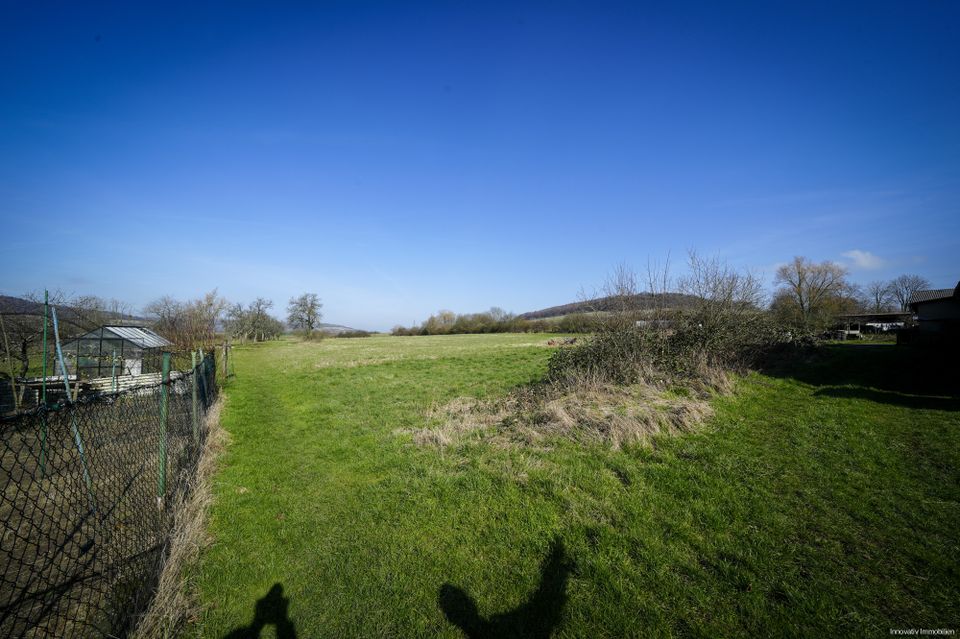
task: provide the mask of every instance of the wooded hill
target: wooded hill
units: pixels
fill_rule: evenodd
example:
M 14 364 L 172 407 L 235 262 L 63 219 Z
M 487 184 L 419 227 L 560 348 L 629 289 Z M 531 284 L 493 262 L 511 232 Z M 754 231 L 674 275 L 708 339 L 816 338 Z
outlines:
M 657 308 L 668 310 L 690 308 L 696 299 L 692 296 L 679 293 L 665 293 L 661 294 L 647 293 L 641 293 L 635 295 L 620 297 L 610 296 L 555 306 L 518 315 L 519 319 L 529 320 L 553 318 L 579 313 L 588 313 L 618 311 L 626 309 L 638 311 L 651 310 Z

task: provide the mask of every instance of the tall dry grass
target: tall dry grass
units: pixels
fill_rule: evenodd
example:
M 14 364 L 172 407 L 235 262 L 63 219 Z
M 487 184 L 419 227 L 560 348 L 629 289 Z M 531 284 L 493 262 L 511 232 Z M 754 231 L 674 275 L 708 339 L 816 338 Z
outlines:
M 228 443 L 229 435 L 220 425 L 220 415 L 223 402 L 222 398 L 208 410 L 207 419 L 208 436 L 198 464 L 193 486 L 173 509 L 176 514 L 166 556 L 153 600 L 132 634 L 135 639 L 157 639 L 179 636 L 188 620 L 197 614 L 198 608 L 188 570 L 198 560 L 200 553 L 209 541 L 206 524 L 212 500 L 212 479 L 216 470 L 220 454 Z

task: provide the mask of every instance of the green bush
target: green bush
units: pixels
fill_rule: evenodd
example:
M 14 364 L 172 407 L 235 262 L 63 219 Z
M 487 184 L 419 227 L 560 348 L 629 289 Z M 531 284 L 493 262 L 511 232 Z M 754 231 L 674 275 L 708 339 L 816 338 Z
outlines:
M 333 335 L 336 338 L 357 338 L 370 337 L 373 333 L 368 331 L 360 330 L 353 330 L 349 331 L 345 331 L 337 333 Z
M 553 381 L 587 378 L 619 383 L 692 379 L 709 375 L 711 370 L 739 370 L 760 364 L 771 353 L 796 344 L 794 337 L 778 328 L 768 314 L 759 312 L 734 316 L 702 312 L 685 314 L 679 313 L 655 326 L 625 326 L 601 331 L 575 347 L 558 349 L 548 363 L 548 378 Z

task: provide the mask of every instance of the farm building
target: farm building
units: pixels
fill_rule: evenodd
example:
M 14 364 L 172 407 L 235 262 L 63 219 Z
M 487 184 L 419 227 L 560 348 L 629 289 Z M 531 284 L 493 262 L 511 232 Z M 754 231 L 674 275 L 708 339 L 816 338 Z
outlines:
M 162 351 L 171 346 L 171 342 L 148 328 L 137 326 L 105 325 L 64 343 L 62 349 L 70 374 L 77 374 L 82 378 L 108 377 L 114 375 L 138 375 L 159 372 Z
M 921 343 L 954 344 L 960 343 L 960 283 L 953 289 L 939 289 L 918 291 L 910 299 L 909 306 L 915 317 L 917 327 L 909 335 L 902 332 L 901 337 L 908 337 L 904 341 Z
M 908 312 L 869 312 L 867 313 L 858 313 L 842 314 L 838 316 L 834 331 L 840 339 L 858 338 L 864 333 L 879 334 L 886 333 L 901 329 L 908 323 L 911 318 L 912 314 Z

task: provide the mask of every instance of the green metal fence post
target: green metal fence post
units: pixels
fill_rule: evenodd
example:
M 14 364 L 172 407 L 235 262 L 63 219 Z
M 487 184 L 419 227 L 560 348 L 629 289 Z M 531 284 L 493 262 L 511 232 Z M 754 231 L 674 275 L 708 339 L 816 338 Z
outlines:
M 116 353 L 116 349 L 113 349 L 112 360 L 112 368 L 111 372 L 112 380 L 112 389 L 115 394 L 118 390 L 117 383 L 116 368 L 117 358 Z
M 199 440 L 198 398 L 197 394 L 198 386 L 198 379 L 199 371 L 196 358 L 196 352 L 191 351 L 192 371 L 192 416 L 194 435 L 194 439 L 195 441 Z
M 167 463 L 167 433 L 170 366 L 170 352 L 162 352 L 162 377 L 160 411 L 159 450 L 158 502 L 160 506 L 165 495 Z
M 199 358 L 201 369 L 201 373 L 203 380 L 203 393 L 205 397 L 207 393 L 206 385 L 207 381 L 206 370 L 207 372 L 207 365 L 204 353 L 202 348 L 198 349 Z
M 43 353 L 41 391 L 41 397 L 43 408 L 41 419 L 41 455 L 40 459 L 41 475 L 42 479 L 45 475 L 45 469 L 47 454 L 47 434 L 46 397 L 47 363 L 47 342 L 48 320 L 49 298 L 48 291 L 45 289 L 44 304 L 43 335 L 42 339 Z
M 87 488 L 91 512 L 96 513 L 95 499 L 93 494 L 92 481 L 81 435 L 77 424 L 76 409 L 71 407 L 71 429 L 82 467 L 84 480 Z M 67 402 L 73 405 L 74 401 L 71 397 L 70 391 L 68 370 L 65 363 L 60 340 L 56 308 L 51 308 L 51 317 L 53 325 L 56 352 L 64 383 Z M 79 367 L 78 369 L 78 387 L 79 385 Z

